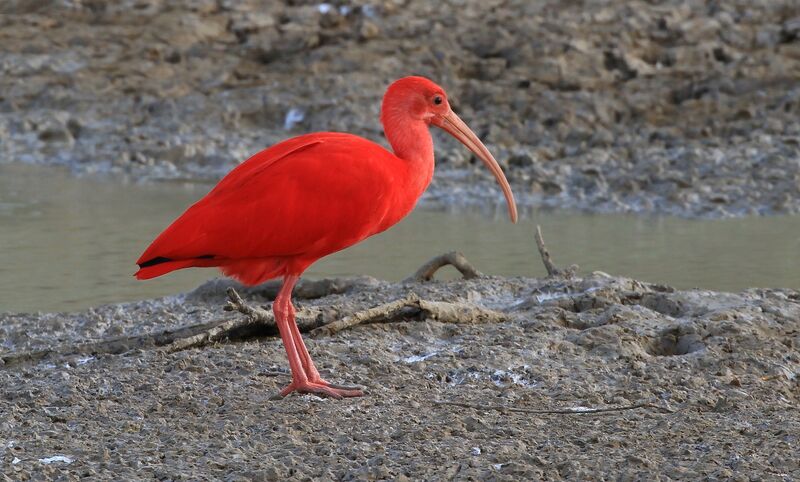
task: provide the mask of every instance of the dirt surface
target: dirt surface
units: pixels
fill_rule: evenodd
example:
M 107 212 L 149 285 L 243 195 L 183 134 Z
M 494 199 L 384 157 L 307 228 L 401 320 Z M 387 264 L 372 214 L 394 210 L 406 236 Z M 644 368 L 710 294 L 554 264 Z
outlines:
M 109 173 L 133 179 L 216 179 L 251 154 L 291 135 L 318 130 L 350 131 L 381 141 L 378 108 L 387 83 L 406 74 L 426 74 L 449 90 L 456 110 L 477 130 L 506 169 L 522 204 L 568 207 L 600 211 L 660 212 L 695 217 L 719 217 L 750 214 L 797 213 L 800 207 L 800 5 L 796 0 L 604 2 L 502 0 L 277 2 L 210 0 L 161 1 L 157 0 L 9 0 L 0 5 L 0 160 L 69 165 L 78 173 Z M 449 204 L 501 199 L 487 172 L 461 147 L 437 133 L 438 174 L 426 202 Z
M 364 398 L 337 401 L 295 394 L 277 402 L 269 398 L 289 382 L 283 346 L 273 335 L 178 351 L 142 346 L 118 353 L 79 353 L 26 359 L 19 354 L 43 348 L 75 348 L 79 344 L 122 335 L 144 334 L 237 315 L 221 311 L 227 282 L 214 281 L 187 295 L 124 305 L 105 306 L 75 314 L 0 314 L 0 339 L 4 340 L 0 378 L 0 470 L 8 480 L 100 478 L 190 480 L 380 480 L 488 480 L 591 479 L 660 480 L 719 479 L 744 480 L 799 480 L 797 451 L 800 440 L 800 357 L 800 291 L 752 290 L 736 294 L 678 290 L 596 272 L 583 278 L 515 279 L 487 277 L 464 281 L 394 284 L 367 278 L 335 281 L 321 291 L 298 287 L 299 318 L 325 322 L 414 293 L 424 300 L 463 303 L 503 313 L 507 320 L 499 323 L 447 323 L 408 316 L 306 340 L 325 378 L 366 387 Z M 258 288 L 241 292 L 253 304 L 267 303 L 274 289 Z M 497 410 L 570 410 L 578 413 L 544 414 Z M 617 408 L 608 413 L 587 413 L 593 408 Z

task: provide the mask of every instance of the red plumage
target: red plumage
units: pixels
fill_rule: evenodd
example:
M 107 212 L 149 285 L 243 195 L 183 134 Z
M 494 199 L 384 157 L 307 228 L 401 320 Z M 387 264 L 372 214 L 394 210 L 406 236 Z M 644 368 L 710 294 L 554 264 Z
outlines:
M 381 110 L 381 120 L 394 153 L 373 142 L 350 134 L 325 132 L 299 136 L 280 143 L 258 153 L 231 171 L 202 199 L 190 207 L 155 239 L 136 262 L 140 268 L 135 276 L 139 279 L 150 279 L 178 269 L 193 267 L 219 267 L 223 273 L 251 286 L 276 277 L 283 277 L 284 283 L 273 304 L 276 323 L 286 350 L 292 373 L 292 383 L 281 392 L 283 396 L 293 391 L 320 393 L 337 398 L 362 395 L 360 390 L 332 385 L 321 378 L 310 357 L 297 327 L 291 297 L 293 287 L 305 269 L 320 258 L 350 246 L 395 224 L 411 211 L 432 178 L 434 163 L 430 124 L 444 129 L 470 148 L 489 168 L 500 183 L 507 200 L 512 221 L 516 221 L 516 210 L 510 188 L 497 162 L 473 132 L 451 111 L 444 91 L 430 80 L 419 77 L 407 77 L 392 84 L 385 95 Z
M 411 210 L 419 194 L 397 195 L 409 189 L 405 163 L 378 144 L 356 136 L 340 133 L 316 133 L 293 138 L 261 151 L 230 172 L 216 187 L 169 226 L 140 257 L 136 264 L 145 265 L 136 274 L 137 279 L 149 279 L 180 268 L 219 266 L 223 273 L 251 286 L 290 272 L 299 273 L 319 258 L 354 244 L 393 225 Z M 147 262 L 158 258 L 168 260 L 149 266 Z

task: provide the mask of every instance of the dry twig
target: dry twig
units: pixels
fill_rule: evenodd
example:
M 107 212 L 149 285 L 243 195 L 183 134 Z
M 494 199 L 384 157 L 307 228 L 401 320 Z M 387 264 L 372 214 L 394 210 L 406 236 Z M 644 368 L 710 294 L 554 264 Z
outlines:
M 445 266 L 451 265 L 459 271 L 464 279 L 471 279 L 482 276 L 482 275 L 466 258 L 461 252 L 453 251 L 435 257 L 424 264 L 411 276 L 405 280 L 406 282 L 413 281 L 419 282 L 430 281 L 438 270 Z
M 542 235 L 541 228 L 538 224 L 536 227 L 535 239 L 540 255 L 549 277 L 558 276 L 564 276 L 569 278 L 574 275 L 578 268 L 578 266 L 573 264 L 568 268 L 563 270 L 556 267 L 552 260 L 549 252 L 546 246 Z
M 395 318 L 402 314 L 403 310 L 412 305 L 417 300 L 415 295 L 412 294 L 403 299 L 398 300 L 355 313 L 351 315 L 315 329 L 310 332 L 311 337 L 325 336 L 329 336 L 343 330 L 351 328 L 358 325 L 388 320 Z
M 368 309 L 311 330 L 311 336 L 329 336 L 344 330 L 360 325 L 379 322 L 390 322 L 402 317 L 414 317 L 429 318 L 444 323 L 494 323 L 506 321 L 508 317 L 502 313 L 466 303 L 437 302 L 424 300 L 412 293 L 405 298 Z
M 247 316 L 248 324 L 260 325 L 267 328 L 273 328 L 277 331 L 277 326 L 275 322 L 274 315 L 271 311 L 258 307 L 253 307 L 244 302 L 236 290 L 232 287 L 228 287 L 226 291 L 228 299 L 223 309 L 227 311 L 237 311 Z M 316 319 L 298 318 L 297 323 L 299 330 L 304 333 L 312 330 L 320 326 L 322 322 L 317 322 Z
M 646 408 L 654 409 L 664 413 L 675 413 L 669 408 L 648 403 L 642 403 L 630 405 L 614 407 L 594 408 L 568 409 L 531 409 L 510 407 L 499 405 L 491 405 L 471 404 L 462 402 L 444 401 L 433 401 L 433 405 L 446 406 L 454 406 L 483 411 L 493 411 L 510 412 L 532 414 L 549 414 L 572 415 L 581 415 L 600 414 Z

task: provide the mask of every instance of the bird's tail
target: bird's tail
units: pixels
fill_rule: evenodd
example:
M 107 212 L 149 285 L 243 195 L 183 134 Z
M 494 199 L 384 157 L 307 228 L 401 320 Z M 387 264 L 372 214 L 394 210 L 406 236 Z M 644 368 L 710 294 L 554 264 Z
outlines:
M 201 258 L 195 258 L 178 260 L 174 260 L 166 258 L 158 258 L 139 264 L 140 269 L 135 274 L 136 279 L 143 280 L 154 278 L 179 269 L 194 267 L 211 267 L 219 265 L 219 261 L 205 257 Z
M 285 260 L 281 258 L 258 258 L 234 260 L 215 258 L 208 256 L 176 260 L 160 257 L 143 262 L 139 264 L 140 269 L 134 275 L 139 281 L 157 277 L 179 269 L 194 267 L 219 267 L 223 274 L 234 278 L 246 285 L 251 286 L 256 285 L 285 274 L 286 268 Z

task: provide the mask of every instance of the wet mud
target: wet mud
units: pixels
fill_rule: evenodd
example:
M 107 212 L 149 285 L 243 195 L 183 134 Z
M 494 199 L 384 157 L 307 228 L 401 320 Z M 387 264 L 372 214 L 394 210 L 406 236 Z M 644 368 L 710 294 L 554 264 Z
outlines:
M 298 288 L 299 319 L 324 323 L 413 294 L 424 300 L 474 306 L 504 315 L 490 322 L 445 322 L 412 313 L 306 340 L 323 376 L 335 382 L 361 385 L 367 396 L 339 401 L 297 394 L 275 402 L 271 397 L 290 381 L 281 341 L 270 332 L 179 350 L 143 344 L 113 351 L 73 349 L 79 345 L 122 336 L 146 335 L 241 315 L 222 311 L 228 281 L 213 281 L 186 295 L 121 305 L 109 305 L 74 314 L 1 314 L 3 341 L 0 408 L 0 469 L 9 480 L 92 477 L 252 480 L 396 480 L 445 479 L 508 480 L 622 478 L 650 480 L 655 472 L 665 479 L 794 480 L 800 473 L 796 453 L 800 429 L 799 396 L 800 292 L 788 290 L 750 290 L 735 294 L 677 290 L 595 272 L 580 278 L 480 278 L 469 280 L 390 283 L 369 278 L 339 279 Z M 240 290 L 252 306 L 269 305 L 274 286 Z

